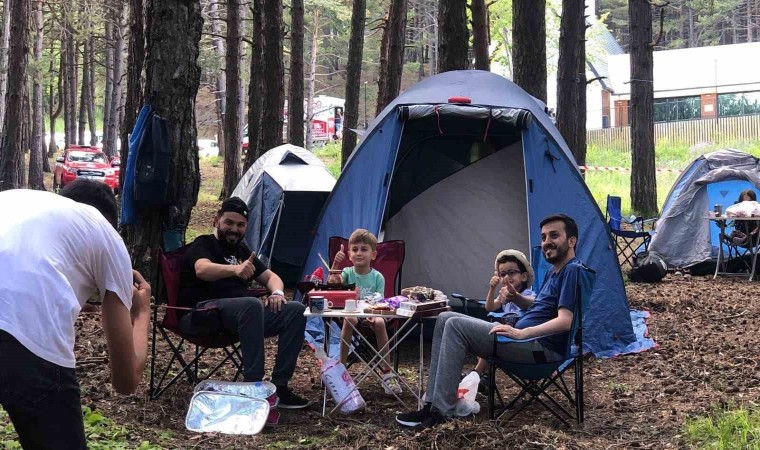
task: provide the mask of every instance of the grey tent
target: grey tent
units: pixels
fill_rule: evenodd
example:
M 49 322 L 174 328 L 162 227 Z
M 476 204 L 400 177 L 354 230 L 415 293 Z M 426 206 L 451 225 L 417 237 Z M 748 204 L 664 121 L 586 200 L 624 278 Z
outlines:
M 335 179 L 321 160 L 305 149 L 289 144 L 285 144 L 270 150 L 257 159 L 243 176 L 232 194 L 243 199 L 247 204 L 251 214 L 244 242 L 284 280 L 287 285 L 294 285 L 297 280 L 305 259 L 312 232 L 323 206 L 335 183 Z
M 731 149 L 726 149 L 700 156 L 688 166 L 674 184 L 665 202 L 661 216 L 656 225 L 656 232 L 648 249 L 660 255 L 670 268 L 681 268 L 690 267 L 703 262 L 716 260 L 720 241 L 717 224 L 706 219 L 708 211 L 713 210 L 714 205 L 720 204 L 723 210 L 737 201 L 741 191 L 748 189 L 760 189 L 760 160 L 746 153 Z

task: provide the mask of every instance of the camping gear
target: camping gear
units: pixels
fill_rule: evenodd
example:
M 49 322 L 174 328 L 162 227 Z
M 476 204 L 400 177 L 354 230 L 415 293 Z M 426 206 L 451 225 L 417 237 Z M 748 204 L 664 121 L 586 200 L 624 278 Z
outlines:
M 250 212 L 248 225 L 244 241 L 249 248 L 290 286 L 305 278 L 300 276 L 313 229 L 323 205 L 335 183 L 335 179 L 320 160 L 309 151 L 289 144 L 285 144 L 269 150 L 256 160 L 241 179 L 231 196 L 241 197 L 247 204 Z M 318 263 L 308 266 L 313 269 Z
M 329 304 L 331 309 L 340 309 L 344 308 L 346 300 L 351 299 L 356 299 L 357 294 L 355 290 L 333 290 L 319 291 L 316 290 L 309 292 L 309 297 L 316 296 L 324 298 Z
M 689 165 L 675 182 L 664 204 L 660 218 L 657 223 L 656 232 L 651 241 L 649 250 L 661 256 L 670 269 L 687 268 L 704 262 L 710 264 L 712 269 L 692 270 L 692 274 L 713 271 L 718 255 L 718 246 L 723 245 L 723 251 L 728 252 L 727 243 L 721 241 L 719 224 L 707 218 L 712 205 L 720 204 L 725 212 L 727 205 L 733 205 L 745 189 L 760 191 L 760 160 L 746 153 L 731 149 L 725 149 L 700 156 Z
M 629 273 L 629 279 L 633 282 L 640 282 L 653 283 L 661 281 L 665 276 L 667 272 L 667 264 L 656 253 L 650 252 L 644 252 L 638 255 L 637 254 L 633 264 L 633 266 Z
M 261 429 L 263 425 L 276 425 L 279 421 L 279 413 L 276 407 L 277 403 L 276 386 L 272 383 L 267 381 L 253 382 L 233 382 L 213 380 L 204 380 L 196 385 L 186 419 L 186 427 L 192 431 L 206 432 L 214 431 L 229 434 L 257 434 Z M 262 404 L 262 400 L 267 403 L 266 407 Z M 260 423 L 263 416 L 264 424 Z M 265 416 L 264 411 L 269 411 Z M 196 395 L 201 393 L 205 395 Z
M 542 104 L 509 80 L 487 71 L 448 71 L 428 78 L 408 88 L 383 110 L 363 134 L 361 143 L 355 148 L 321 213 L 305 265 L 310 270 L 319 265 L 318 253 L 326 255 L 330 236 L 348 236 L 357 228 L 366 228 L 382 241 L 404 240 L 406 247 L 403 277 L 404 285 L 434 286 L 450 297 L 453 292 L 480 293 L 493 271 L 493 249 L 512 248 L 526 253 L 540 242 L 540 221 L 549 214 L 566 213 L 577 221 L 581 233 L 576 256 L 599 271 L 587 319 L 589 335 L 583 339 L 590 351 L 621 349 L 634 340 L 622 276 L 604 218 L 583 180 L 570 151 Z M 449 98 L 467 96 L 469 104 L 448 103 Z M 539 288 L 544 278 L 537 276 L 534 288 Z

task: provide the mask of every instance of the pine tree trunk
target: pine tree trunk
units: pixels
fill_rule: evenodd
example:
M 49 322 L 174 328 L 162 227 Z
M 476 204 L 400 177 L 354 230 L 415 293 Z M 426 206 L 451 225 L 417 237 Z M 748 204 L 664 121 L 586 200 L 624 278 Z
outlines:
M 220 199 L 227 198 L 234 190 L 241 177 L 240 153 L 241 149 L 240 124 L 239 108 L 241 100 L 239 96 L 240 74 L 240 49 L 241 45 L 240 26 L 240 5 L 238 0 L 227 0 L 227 15 L 226 19 L 227 25 L 225 65 L 226 81 L 226 113 L 224 117 L 224 148 L 225 146 L 223 184 Z
M 467 69 L 469 65 L 468 58 L 469 34 L 467 25 L 466 2 L 462 0 L 440 0 L 438 15 L 439 32 L 438 39 L 438 73 L 455 70 L 462 70 Z
M 162 224 L 168 219 L 170 208 L 176 208 L 181 222 L 186 225 L 189 221 L 192 207 L 196 204 L 200 181 L 194 102 L 199 86 L 201 70 L 197 63 L 202 25 L 200 1 L 194 0 L 151 0 L 147 5 L 146 17 L 147 21 L 146 31 L 147 43 L 145 100 L 152 105 L 157 115 L 167 120 L 173 159 L 173 170 L 169 177 L 168 200 L 169 207 L 143 210 L 139 224 L 124 226 L 123 233 L 135 267 L 149 280 L 154 280 L 157 264 L 156 252 L 162 245 Z
M 61 52 L 55 87 L 52 79 L 49 88 L 49 107 L 50 137 L 48 148 L 48 157 L 54 156 L 58 149 L 55 137 L 56 131 L 56 121 L 62 112 L 64 103 L 63 98 L 62 84 L 64 61 L 64 54 Z M 54 67 L 53 59 L 51 57 L 50 64 L 50 73 L 53 73 Z M 61 41 L 61 50 L 63 47 L 63 41 Z
M 385 16 L 382 27 L 383 28 L 383 32 L 381 40 L 379 60 L 379 66 L 377 78 L 378 89 L 375 116 L 379 115 L 385 106 L 384 100 L 387 96 L 387 84 L 389 76 L 389 69 L 388 50 L 390 38 L 390 31 L 389 16 Z
M 586 87 L 585 64 L 585 9 L 584 0 L 563 0 L 560 30 L 558 71 L 557 76 L 557 127 L 567 143 L 575 158 L 578 165 L 585 165 L 586 147 L 586 113 L 585 94 Z
M 266 125 L 261 127 L 261 142 L 259 151 L 264 152 L 282 144 L 283 140 L 284 76 L 282 31 L 282 0 L 263 0 L 264 36 L 263 59 L 263 103 L 262 124 Z
M 629 0 L 631 86 L 630 119 L 632 163 L 631 184 L 631 206 L 634 211 L 648 217 L 657 213 L 654 129 L 653 114 L 654 108 L 653 75 L 652 24 L 652 12 L 650 3 L 646 0 Z
M 426 16 L 431 31 L 428 35 L 428 43 L 429 55 L 428 59 L 429 63 L 429 73 L 431 76 L 438 73 L 438 53 L 439 31 L 439 23 L 435 19 L 437 16 L 436 12 L 437 0 L 428 0 L 425 2 L 428 9 Z
M 27 22 L 30 10 L 30 0 L 15 0 L 9 3 L 12 7 L 11 15 L 14 19 L 9 27 L 12 38 L 9 42 L 9 50 L 8 67 L 15 69 L 8 72 L 7 96 L 6 111 L 23 111 L 24 105 L 24 96 L 26 80 L 29 30 Z M 2 137 L 0 139 L 0 191 L 11 189 L 21 188 L 24 182 L 23 171 L 24 162 L 23 139 L 24 113 L 18 114 L 5 114 Z
M 490 69 L 489 44 L 489 29 L 487 8 L 484 0 L 472 0 L 471 5 L 473 40 L 473 44 L 475 60 L 475 69 L 489 71 Z
M 307 122 L 305 148 L 310 151 L 313 149 L 313 130 L 312 123 L 314 112 L 314 107 L 313 102 L 315 91 L 315 81 L 318 49 L 319 13 L 319 9 L 315 9 L 314 14 L 314 24 L 312 36 L 312 42 L 310 55 L 310 65 L 307 90 L 308 90 L 307 96 L 306 111 Z
M 52 172 L 48 155 L 47 149 L 47 145 L 45 141 L 46 131 L 45 127 L 44 112 L 44 105 L 41 105 L 42 107 L 41 113 L 42 115 L 40 122 L 40 142 L 43 173 L 50 173 Z M 42 94 L 44 95 L 44 90 L 42 90 Z
M 252 6 L 252 28 L 250 74 L 248 96 L 248 148 L 245 159 L 244 166 L 244 173 L 250 167 L 261 154 L 260 145 L 260 128 L 262 112 L 263 96 L 262 66 L 263 50 L 263 7 L 262 0 L 251 0 Z
M 8 54 L 9 50 L 10 24 L 10 17 L 11 9 L 9 0 L 3 0 L 2 28 L 2 35 L 0 35 L 0 134 L 3 131 L 4 119 L 6 108 L 6 100 L 8 81 Z
M 528 93 L 543 102 L 547 102 L 547 89 L 546 82 L 547 78 L 546 55 L 545 4 L 545 0 L 513 0 L 512 6 L 513 12 L 512 49 L 514 82 Z
M 104 50 L 105 74 L 103 110 L 103 137 L 102 139 L 104 151 L 105 151 L 109 141 L 109 134 L 110 130 L 109 125 L 111 121 L 111 104 L 113 99 L 114 77 L 113 72 L 114 63 L 113 59 L 115 42 L 114 38 L 115 20 L 111 11 L 106 14 L 105 20 L 104 43 Z
M 378 99 L 377 114 L 396 98 L 400 91 L 402 75 L 403 75 L 404 56 L 406 32 L 407 10 L 408 5 L 406 0 L 392 0 L 390 8 L 388 22 L 386 26 L 386 33 L 388 37 L 387 64 L 387 80 L 385 84 L 384 97 Z
M 116 12 L 116 22 L 113 30 L 114 44 L 112 61 L 113 61 L 111 101 L 109 103 L 110 108 L 108 126 L 108 139 L 104 144 L 104 152 L 109 156 L 117 155 L 118 151 L 116 143 L 119 135 L 120 115 L 122 112 L 122 89 L 123 57 L 125 49 L 125 42 L 124 37 L 126 26 L 126 16 L 124 6 L 119 2 L 119 6 Z
M 291 43 L 290 54 L 288 128 L 289 142 L 294 145 L 304 147 L 304 33 L 304 7 L 303 0 L 291 0 L 291 26 L 290 35 Z M 315 15 L 318 15 L 318 10 L 315 10 Z M 305 143 L 310 148 L 311 143 Z M 314 52 L 317 47 L 313 47 Z
M 29 148 L 30 153 L 28 186 L 32 189 L 45 190 L 43 174 L 46 155 L 44 142 L 43 117 L 43 101 L 42 74 L 40 70 L 36 70 L 33 74 L 32 85 L 32 117 L 31 140 Z M 42 67 L 43 38 L 44 21 L 43 16 L 43 0 L 34 0 L 34 28 L 35 32 L 33 57 L 35 66 Z
M 356 134 L 351 129 L 357 128 L 358 122 L 359 98 L 361 82 L 362 62 L 366 13 L 366 0 L 354 0 L 352 10 L 351 27 L 346 73 L 346 86 L 345 105 L 342 146 L 341 153 L 341 167 L 344 167 L 356 144 L 357 140 Z
M 85 145 L 85 134 L 87 123 L 87 106 L 89 103 L 90 81 L 90 71 L 88 55 L 89 53 L 88 42 L 85 40 L 84 45 L 83 57 L 82 82 L 80 94 L 80 105 L 78 121 L 79 121 L 77 141 L 79 145 Z
M 219 70 L 215 78 L 216 90 L 215 95 L 217 107 L 216 108 L 218 124 L 217 129 L 218 155 L 224 157 L 225 144 L 226 140 L 224 130 L 226 106 L 226 94 L 227 88 L 225 71 Z M 219 14 L 217 2 L 214 1 L 209 4 L 209 13 L 211 20 L 211 30 L 214 36 L 213 41 L 214 53 L 220 62 L 225 56 L 225 43 L 222 37 L 221 25 L 222 21 Z
M 85 56 L 89 62 L 89 86 L 88 101 L 86 106 L 87 110 L 87 117 L 90 134 L 90 145 L 95 146 L 98 144 L 96 119 L 95 112 L 95 87 L 96 83 L 94 39 L 91 34 L 88 38 L 88 52 Z

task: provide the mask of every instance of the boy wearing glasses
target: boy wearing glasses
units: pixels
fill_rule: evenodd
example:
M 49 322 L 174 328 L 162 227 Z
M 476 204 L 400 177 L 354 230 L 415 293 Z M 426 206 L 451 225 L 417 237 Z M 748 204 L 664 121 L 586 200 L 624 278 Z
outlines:
M 496 312 L 500 310 L 504 313 L 521 315 L 528 308 L 532 305 L 536 294 L 531 290 L 534 280 L 534 271 L 523 252 L 511 249 L 500 251 L 495 260 L 495 271 L 489 283 L 489 288 L 486 298 L 486 310 L 490 312 Z M 481 378 L 480 386 L 484 388 L 489 385 L 484 373 L 488 366 L 485 359 L 478 357 L 478 361 L 474 369 Z M 495 294 L 499 284 L 503 285 L 498 291 L 498 295 Z

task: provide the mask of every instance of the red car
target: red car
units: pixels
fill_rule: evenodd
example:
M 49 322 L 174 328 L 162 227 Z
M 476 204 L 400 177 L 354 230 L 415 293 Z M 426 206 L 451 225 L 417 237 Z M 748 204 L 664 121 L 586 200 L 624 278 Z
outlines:
M 120 161 L 118 157 L 114 157 L 110 161 L 106 154 L 96 147 L 72 146 L 56 159 L 53 183 L 54 190 L 58 190 L 79 177 L 104 182 L 117 194 L 119 190 L 119 181 Z

